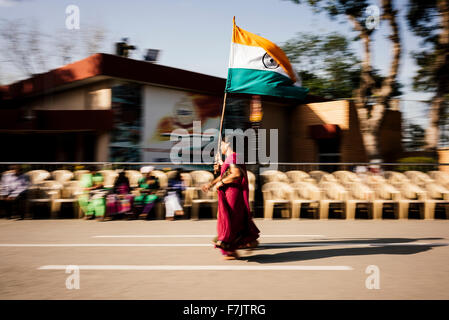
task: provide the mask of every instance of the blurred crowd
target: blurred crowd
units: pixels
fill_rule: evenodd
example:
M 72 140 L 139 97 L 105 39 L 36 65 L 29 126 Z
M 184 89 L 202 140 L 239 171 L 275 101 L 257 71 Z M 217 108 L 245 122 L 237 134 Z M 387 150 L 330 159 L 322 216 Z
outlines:
M 140 171 L 134 170 L 98 170 L 93 166 L 87 170 L 78 170 L 73 172 L 66 170 L 58 170 L 50 172 L 43 170 L 22 171 L 20 166 L 15 165 L 2 174 L 0 185 L 0 201 L 3 214 L 8 217 L 18 216 L 23 220 L 26 214 L 33 212 L 34 206 L 44 204 L 56 218 L 63 204 L 70 204 L 75 211 L 74 215 L 88 219 L 149 218 L 160 215 L 161 204 L 164 206 L 165 218 L 169 220 L 184 216 L 183 204 L 185 198 L 184 193 L 189 183 L 185 181 L 185 177 L 179 169 L 166 172 L 156 170 L 151 166 L 142 167 Z

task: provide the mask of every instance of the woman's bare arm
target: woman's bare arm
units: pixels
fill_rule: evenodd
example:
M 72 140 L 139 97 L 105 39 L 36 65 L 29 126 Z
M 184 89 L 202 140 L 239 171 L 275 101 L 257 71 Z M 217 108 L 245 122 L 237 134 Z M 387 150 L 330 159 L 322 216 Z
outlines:
M 239 168 L 234 165 L 230 165 L 230 174 L 223 178 L 220 176 L 215 179 L 210 183 L 203 186 L 202 190 L 206 192 L 215 185 L 218 188 L 225 184 L 231 183 L 237 179 L 241 176 L 241 172 Z

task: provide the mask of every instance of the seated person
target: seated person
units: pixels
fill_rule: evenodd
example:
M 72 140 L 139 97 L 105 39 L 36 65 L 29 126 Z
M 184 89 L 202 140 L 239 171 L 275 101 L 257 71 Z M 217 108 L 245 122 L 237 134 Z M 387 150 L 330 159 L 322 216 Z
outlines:
M 182 191 L 186 189 L 181 175 L 181 170 L 176 170 L 176 174 L 173 178 L 169 180 L 168 185 L 168 193 L 164 200 L 165 200 L 166 210 L 166 220 L 174 220 L 175 216 L 181 216 L 185 214 L 182 207 Z
M 83 194 L 79 196 L 78 201 L 81 209 L 85 215 L 85 219 L 94 219 L 100 217 L 104 218 L 106 210 L 106 204 L 105 199 L 106 191 L 103 186 L 103 176 L 92 167 L 91 173 L 87 173 L 82 176 L 80 182 L 81 186 L 83 189 Z
M 128 214 L 132 213 L 132 205 L 134 196 L 130 193 L 131 189 L 130 185 L 129 180 L 126 175 L 125 171 L 121 171 L 115 182 L 111 193 L 107 195 L 106 201 L 107 207 L 106 211 L 108 216 L 116 216 L 120 214 Z
M 11 166 L 9 171 L 5 172 L 2 176 L 0 183 L 0 200 L 2 200 L 7 217 L 11 218 L 15 215 L 20 215 L 20 219 L 24 220 L 25 212 L 27 211 L 28 191 L 31 183 L 29 176 L 24 173 L 18 165 Z
M 156 203 L 160 201 L 159 197 L 157 193 L 160 188 L 160 186 L 158 178 L 152 175 L 153 167 L 144 167 L 140 170 L 145 176 L 139 180 L 138 185 L 139 185 L 138 189 L 139 195 L 135 196 L 134 201 L 134 210 L 138 218 L 142 214 L 147 218 L 152 211 Z

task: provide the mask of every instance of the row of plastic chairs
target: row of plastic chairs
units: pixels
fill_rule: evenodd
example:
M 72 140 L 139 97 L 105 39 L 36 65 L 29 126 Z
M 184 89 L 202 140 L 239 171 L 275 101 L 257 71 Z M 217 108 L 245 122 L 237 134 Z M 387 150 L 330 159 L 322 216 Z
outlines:
M 433 171 L 428 174 L 417 171 L 409 171 L 404 173 L 388 171 L 381 175 L 375 175 L 371 174 L 359 175 L 349 171 L 337 171 L 331 174 L 323 171 L 312 171 L 308 173 L 301 171 L 295 171 L 283 172 L 271 170 L 261 174 L 263 185 L 262 190 L 264 198 L 264 217 L 268 219 L 273 218 L 274 206 L 282 206 L 289 211 L 287 215 L 294 218 L 299 218 L 301 206 L 316 207 L 322 220 L 328 218 L 330 206 L 336 207 L 348 219 L 354 219 L 357 207 L 365 207 L 370 217 L 381 220 L 384 207 L 392 207 L 396 218 L 407 218 L 411 204 L 417 205 L 421 217 L 425 219 L 433 219 L 435 215 L 435 209 L 437 205 L 443 205 L 447 218 L 449 214 L 449 174 L 441 171 Z
M 82 194 L 82 190 L 80 182 L 82 176 L 90 171 L 86 170 L 78 170 L 73 172 L 66 170 L 57 170 L 50 172 L 43 170 L 35 170 L 27 172 L 32 184 L 31 198 L 29 200 L 30 204 L 47 203 L 50 207 L 51 217 L 55 218 L 60 211 L 62 203 L 68 203 L 72 204 L 75 217 L 81 217 L 82 214 L 78 207 L 77 203 L 78 195 Z M 215 190 L 205 193 L 201 190 L 201 186 L 215 179 L 212 173 L 204 170 L 185 172 L 181 174 L 186 188 L 184 192 L 184 207 L 191 207 L 191 217 L 198 220 L 200 206 L 207 205 L 211 207 L 212 211 L 212 216 L 216 217 L 218 206 L 217 196 Z M 168 181 L 177 171 L 162 172 L 158 170 L 154 170 L 150 173 L 158 178 L 161 190 L 168 188 Z M 115 170 L 100 170 L 104 180 L 104 186 L 107 188 L 112 188 L 119 172 Z M 143 176 L 141 172 L 136 170 L 126 170 L 125 173 L 130 182 L 130 186 L 134 188 L 138 186 L 138 182 Z M 251 204 L 254 201 L 255 177 L 253 173 L 248 172 L 250 187 L 250 194 Z M 156 208 L 158 218 L 163 218 L 163 208 Z M 159 206 L 163 206 L 161 202 Z

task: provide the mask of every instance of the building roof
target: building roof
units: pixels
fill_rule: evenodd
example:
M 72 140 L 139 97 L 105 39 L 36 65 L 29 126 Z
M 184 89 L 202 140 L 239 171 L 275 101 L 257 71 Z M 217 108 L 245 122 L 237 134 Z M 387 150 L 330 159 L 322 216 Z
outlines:
M 103 53 L 98 53 L 76 62 L 32 77 L 9 85 L 0 87 L 0 94 L 5 99 L 9 99 L 22 98 L 47 93 L 66 86 L 79 82 L 79 85 L 83 85 L 88 79 L 95 80 L 102 80 L 106 78 L 115 78 L 153 84 L 168 87 L 198 91 L 216 94 L 223 94 L 226 79 L 156 64 Z
M 47 72 L 35 75 L 33 77 L 4 86 L 0 86 L 0 100 L 8 100 L 21 99 L 67 89 L 76 86 L 81 86 L 87 83 L 105 80 L 106 79 L 118 79 L 151 84 L 160 86 L 205 93 L 221 95 L 224 93 L 226 79 L 199 73 L 166 66 L 156 64 L 144 61 L 131 59 L 109 54 L 98 53 L 84 59 Z M 309 95 L 306 99 L 305 103 L 312 102 L 325 101 L 327 100 L 316 96 Z

